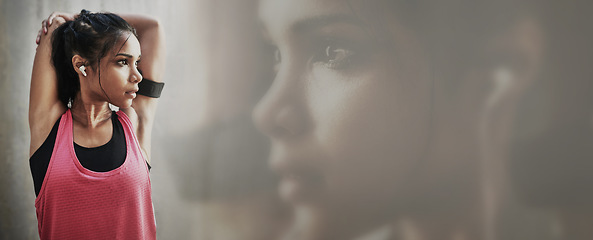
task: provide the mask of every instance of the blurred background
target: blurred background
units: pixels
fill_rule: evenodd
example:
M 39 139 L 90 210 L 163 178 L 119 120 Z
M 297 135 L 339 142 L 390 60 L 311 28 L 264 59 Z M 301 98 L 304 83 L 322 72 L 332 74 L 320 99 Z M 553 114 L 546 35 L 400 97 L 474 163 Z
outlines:
M 593 51 L 592 4 L 586 1 L 502 1 L 495 3 L 480 1 L 362 1 L 326 0 L 312 1 L 204 0 L 131 0 L 127 1 L 105 0 L 87 1 L 63 0 L 0 0 L 0 98 L 4 103 L 0 107 L 0 239 L 38 239 L 34 202 L 35 196 L 28 161 L 29 135 L 27 115 L 31 72 L 35 50 L 35 38 L 41 22 L 54 11 L 77 12 L 81 10 L 147 14 L 159 19 L 166 33 L 167 63 L 165 76 L 166 86 L 161 97 L 153 131 L 153 152 L 151 176 L 159 239 L 258 239 L 357 239 L 361 240 L 416 239 L 593 239 Z M 402 185 L 394 181 L 412 182 L 391 195 L 363 198 L 364 203 L 348 209 L 338 208 L 353 203 L 336 201 L 313 206 L 282 200 L 277 186 L 284 181 L 296 181 L 306 185 L 324 178 L 307 172 L 284 176 L 271 170 L 268 161 L 271 149 L 289 147 L 284 136 L 276 132 L 276 127 L 293 127 L 266 120 L 264 112 L 272 112 L 276 103 L 289 101 L 278 96 L 302 96 L 307 110 L 326 105 L 332 107 L 333 90 L 327 89 L 327 98 L 315 98 L 315 92 L 303 92 L 318 85 L 279 87 L 283 69 L 293 51 L 291 43 L 307 38 L 298 34 L 286 41 L 283 31 L 274 31 L 294 17 L 328 13 L 345 6 L 371 25 L 370 29 L 389 29 L 418 37 L 399 40 L 383 49 L 399 53 L 386 59 L 405 75 L 415 70 L 428 72 L 426 78 L 431 92 L 429 146 L 421 155 L 432 159 L 400 171 L 416 178 L 377 178 L 388 184 L 375 185 L 374 192 L 390 192 L 381 186 Z M 372 168 L 360 168 L 342 182 L 350 191 L 341 196 L 365 195 L 367 189 L 348 183 L 385 175 L 404 165 L 386 163 L 396 156 L 373 152 L 358 161 L 385 163 L 386 172 L 377 172 Z M 360 139 L 356 146 L 392 144 L 391 137 L 365 143 L 366 135 L 352 130 L 351 135 L 336 135 L 324 140 L 317 134 L 310 142 L 321 141 L 320 146 L 340 141 L 339 137 Z M 393 131 L 365 122 L 342 122 L 339 116 L 325 124 L 345 124 L 353 129 L 380 128 L 375 134 Z M 322 118 L 311 113 L 307 118 L 313 132 L 321 128 Z M 397 113 L 412 113 L 427 106 L 409 104 L 409 110 L 383 116 L 390 121 L 397 119 Z M 336 112 L 361 107 L 354 101 L 335 105 Z M 334 58 L 343 52 L 330 45 L 320 51 Z M 373 119 L 373 110 L 382 111 L 379 105 L 367 105 L 369 119 Z M 380 99 L 390 105 L 401 99 L 387 95 Z M 335 206 L 337 214 L 317 206 Z M 336 89 L 348 89 L 349 84 L 335 84 Z M 424 68 L 421 60 L 427 55 L 430 63 Z M 257 105 L 259 113 L 253 122 L 252 115 Z M 416 53 L 402 49 L 421 49 Z M 369 95 L 382 96 L 379 90 Z M 308 154 L 296 151 L 297 157 Z M 392 94 L 405 93 L 406 88 Z

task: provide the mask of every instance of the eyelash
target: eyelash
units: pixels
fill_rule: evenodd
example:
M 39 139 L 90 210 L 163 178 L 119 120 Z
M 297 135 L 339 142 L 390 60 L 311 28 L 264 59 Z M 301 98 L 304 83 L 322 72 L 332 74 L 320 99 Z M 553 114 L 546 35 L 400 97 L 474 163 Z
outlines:
M 314 58 L 314 61 L 322 63 L 326 67 L 330 69 L 340 69 L 347 68 L 352 61 L 353 56 L 355 55 L 355 51 L 348 47 L 340 46 L 339 44 L 331 43 L 321 45 L 325 45 L 322 50 L 317 51 L 322 53 L 318 55 Z
M 128 60 L 126 59 L 120 59 L 122 60 L 118 60 L 117 63 L 122 66 L 128 65 Z M 136 61 L 135 64 L 137 67 L 140 61 Z
M 353 50 L 356 48 L 345 46 L 330 40 L 326 40 L 321 43 L 317 44 L 319 47 L 315 47 L 312 59 L 313 63 L 318 63 L 322 64 L 326 68 L 338 70 L 346 68 L 353 62 L 353 58 L 357 55 L 357 51 Z M 273 51 L 274 63 L 274 69 L 277 73 L 280 63 L 282 62 L 282 56 L 280 51 L 276 46 Z

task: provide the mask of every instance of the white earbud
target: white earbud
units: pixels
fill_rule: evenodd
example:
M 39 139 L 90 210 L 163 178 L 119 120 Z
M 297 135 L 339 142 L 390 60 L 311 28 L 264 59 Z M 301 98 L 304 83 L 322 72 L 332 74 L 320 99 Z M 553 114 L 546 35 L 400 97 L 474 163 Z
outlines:
M 80 72 L 81 70 L 82 75 L 86 77 L 87 75 L 87 73 L 85 71 L 85 66 L 83 65 L 79 67 Z

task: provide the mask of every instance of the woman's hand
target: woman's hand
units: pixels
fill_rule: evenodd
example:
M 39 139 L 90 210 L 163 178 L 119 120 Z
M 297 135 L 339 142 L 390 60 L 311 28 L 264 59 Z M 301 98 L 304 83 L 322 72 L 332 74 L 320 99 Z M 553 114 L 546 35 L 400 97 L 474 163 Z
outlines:
M 53 25 L 52 24 L 56 23 L 57 25 L 58 26 L 67 21 L 71 21 L 78 17 L 78 14 L 65 13 L 61 12 L 53 12 L 48 18 L 43 20 L 41 26 L 42 24 L 42 26 L 38 33 L 36 40 L 36 44 L 39 44 L 41 39 L 42 34 L 47 34 L 49 31 L 49 27 Z

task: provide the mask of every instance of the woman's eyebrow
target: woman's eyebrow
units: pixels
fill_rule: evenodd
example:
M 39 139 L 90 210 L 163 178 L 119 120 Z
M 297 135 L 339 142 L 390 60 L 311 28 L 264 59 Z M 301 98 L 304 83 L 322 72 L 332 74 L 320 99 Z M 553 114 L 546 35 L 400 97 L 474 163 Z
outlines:
M 130 58 L 134 58 L 134 55 L 127 53 L 119 53 L 114 55 L 117 57 L 118 56 L 122 56 Z M 142 55 L 138 55 L 138 58 L 142 58 Z
M 119 53 L 114 56 L 124 56 L 129 58 L 133 58 L 133 55 L 126 53 Z M 141 56 L 138 56 L 139 59 Z
M 332 15 L 325 15 L 317 16 L 305 19 L 297 22 L 292 25 L 291 30 L 296 33 L 305 33 L 329 25 L 338 23 L 342 23 L 354 25 L 362 28 L 366 28 L 366 24 L 362 20 L 357 17 L 350 14 L 334 14 Z

